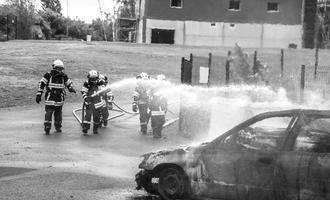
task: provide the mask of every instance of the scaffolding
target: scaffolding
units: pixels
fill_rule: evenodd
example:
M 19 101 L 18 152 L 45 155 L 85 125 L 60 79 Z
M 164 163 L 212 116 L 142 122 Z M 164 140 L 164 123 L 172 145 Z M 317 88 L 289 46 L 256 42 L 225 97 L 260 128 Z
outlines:
M 321 44 L 320 43 L 320 47 L 325 48 L 323 47 L 329 48 L 330 46 L 330 0 L 318 0 L 317 5 L 317 12 L 319 27 L 319 31 L 318 29 L 319 34 L 318 39 Z
M 10 40 L 17 39 L 17 16 L 13 15 L 0 15 L 0 41 L 6 41 Z
M 136 42 L 136 37 L 137 19 L 135 18 L 118 18 L 116 23 L 117 25 L 117 41 L 130 42 Z

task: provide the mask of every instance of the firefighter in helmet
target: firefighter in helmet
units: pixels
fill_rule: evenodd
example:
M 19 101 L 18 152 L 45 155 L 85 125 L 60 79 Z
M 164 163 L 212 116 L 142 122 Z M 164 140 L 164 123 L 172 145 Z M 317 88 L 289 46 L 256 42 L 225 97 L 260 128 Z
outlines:
M 90 70 L 87 76 L 88 80 L 85 81 L 82 88 L 81 92 L 84 100 L 85 112 L 85 114 L 83 122 L 83 134 L 86 136 L 90 128 L 92 115 L 93 117 L 93 132 L 94 134 L 98 134 L 98 128 L 100 124 L 100 118 L 101 108 L 105 105 L 105 101 L 103 100 L 101 96 L 96 94 L 98 92 L 99 88 L 102 84 L 99 79 L 99 73 L 95 70 Z
M 147 127 L 149 119 L 148 106 L 149 108 L 149 87 L 147 83 L 147 82 L 150 78 L 150 76 L 146 73 L 143 72 L 136 77 L 137 81 L 137 85 L 133 94 L 133 99 L 132 108 L 133 112 L 135 112 L 139 111 L 140 119 L 140 129 L 142 134 L 147 134 Z
M 158 75 L 156 81 L 158 82 L 154 84 L 153 85 L 150 92 L 150 101 L 149 106 L 151 118 L 151 125 L 154 139 L 155 138 L 161 138 L 161 136 L 162 128 L 165 122 L 165 115 L 167 111 L 167 101 L 166 99 L 160 91 L 163 85 L 163 81 L 165 81 L 165 77 L 163 74 L 159 74 L 161 75 Z
M 104 106 L 101 109 L 101 116 L 102 120 L 100 122 L 100 126 L 107 126 L 108 124 L 109 110 L 110 110 L 114 107 L 113 106 L 112 102 L 113 104 L 114 97 L 112 92 L 110 88 L 108 88 L 108 89 L 105 93 L 101 95 L 102 98 L 105 102 Z M 100 84 L 99 88 L 102 89 L 106 88 L 108 83 L 108 77 L 102 74 L 99 75 Z
M 51 71 L 44 74 L 42 78 L 39 83 L 38 91 L 36 97 L 36 102 L 39 104 L 41 101 L 41 96 L 46 88 L 45 97 L 45 112 L 44 131 L 47 136 L 50 132 L 52 120 L 52 116 L 54 115 L 54 124 L 56 132 L 62 132 L 61 127 L 62 129 L 62 108 L 64 104 L 65 94 L 65 88 L 67 88 L 69 92 L 77 93 L 76 92 L 71 81 L 68 77 L 64 72 L 64 63 L 58 59 L 53 62 Z

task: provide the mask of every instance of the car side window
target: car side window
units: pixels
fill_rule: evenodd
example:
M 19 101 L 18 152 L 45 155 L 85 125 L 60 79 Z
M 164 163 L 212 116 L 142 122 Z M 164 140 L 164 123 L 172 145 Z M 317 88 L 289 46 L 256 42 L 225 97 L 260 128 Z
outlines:
M 283 137 L 290 122 L 293 117 L 274 117 L 270 118 L 267 118 L 250 125 L 238 131 L 238 133 L 227 137 L 225 140 L 225 143 L 234 143 L 243 147 L 251 149 L 260 150 L 273 150 L 278 148 L 282 137 Z
M 315 119 L 310 119 L 306 124 L 302 126 L 299 132 L 295 142 L 294 149 L 296 151 L 310 152 L 319 153 L 330 153 L 330 119 L 328 118 L 317 118 Z

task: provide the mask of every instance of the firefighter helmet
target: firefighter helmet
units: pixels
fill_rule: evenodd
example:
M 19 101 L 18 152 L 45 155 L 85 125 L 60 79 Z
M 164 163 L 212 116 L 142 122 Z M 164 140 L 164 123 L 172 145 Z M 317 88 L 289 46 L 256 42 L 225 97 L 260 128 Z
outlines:
M 150 78 L 150 76 L 146 73 L 143 72 L 137 76 L 136 79 L 149 80 Z
M 157 80 L 162 81 L 164 81 L 166 78 L 164 74 L 160 74 L 158 75 L 157 76 Z
M 99 78 L 102 83 L 102 84 L 107 85 L 108 83 L 108 77 L 102 74 L 99 74 Z
M 89 81 L 94 82 L 96 82 L 99 77 L 99 73 L 95 70 L 90 70 L 88 73 L 87 77 Z
M 57 59 L 53 62 L 52 66 L 54 70 L 60 71 L 64 70 L 64 65 L 62 61 L 58 59 Z

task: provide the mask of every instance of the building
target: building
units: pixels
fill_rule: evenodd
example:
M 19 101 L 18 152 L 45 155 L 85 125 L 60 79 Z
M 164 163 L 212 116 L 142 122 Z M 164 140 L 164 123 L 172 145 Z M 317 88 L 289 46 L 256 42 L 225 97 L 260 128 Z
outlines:
M 208 46 L 234 46 L 236 42 L 243 47 L 282 48 L 293 46 L 310 48 L 314 48 L 315 28 L 315 19 L 317 0 L 137 0 L 136 5 L 136 12 L 139 19 L 136 38 L 138 43 L 163 43 L 185 45 Z

